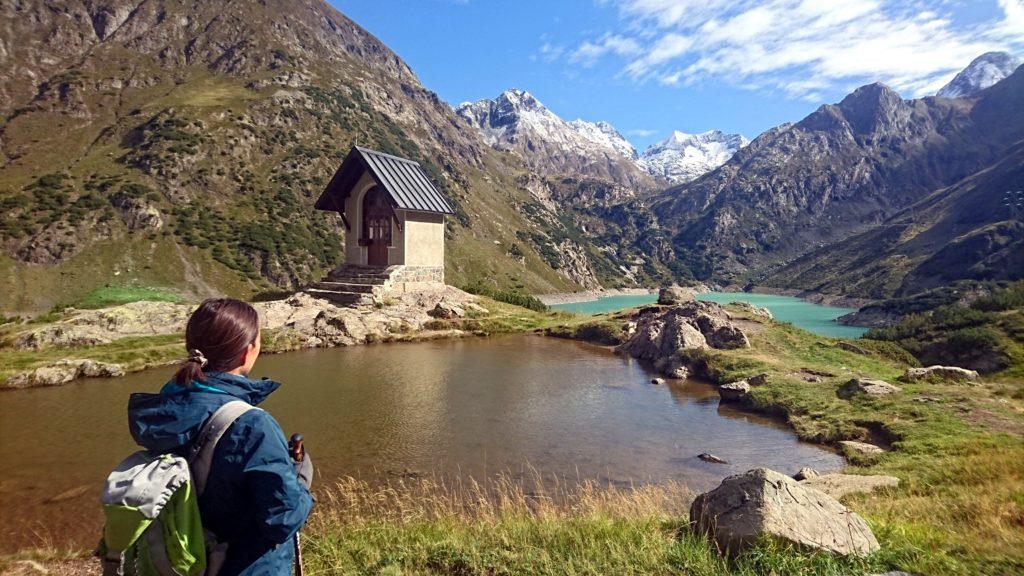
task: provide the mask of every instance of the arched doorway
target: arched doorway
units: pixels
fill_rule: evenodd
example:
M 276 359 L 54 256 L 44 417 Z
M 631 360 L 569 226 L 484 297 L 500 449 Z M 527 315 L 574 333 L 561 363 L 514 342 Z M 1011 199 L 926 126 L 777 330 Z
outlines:
M 374 186 L 364 196 L 362 202 L 362 236 L 360 243 L 368 247 L 367 264 L 374 266 L 388 266 L 388 248 L 391 244 L 392 236 L 391 222 L 392 210 L 386 194 L 379 186 Z

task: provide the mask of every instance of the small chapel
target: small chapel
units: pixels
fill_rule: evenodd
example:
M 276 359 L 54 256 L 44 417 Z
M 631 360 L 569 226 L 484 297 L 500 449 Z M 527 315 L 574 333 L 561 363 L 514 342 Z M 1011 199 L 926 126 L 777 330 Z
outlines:
M 454 213 L 451 204 L 437 189 L 417 162 L 355 145 L 347 155 L 316 202 L 314 208 L 339 213 L 345 230 L 345 264 L 330 273 L 324 281 L 316 284 L 310 292 L 346 304 L 392 292 L 408 292 L 430 288 L 444 283 L 445 217 Z

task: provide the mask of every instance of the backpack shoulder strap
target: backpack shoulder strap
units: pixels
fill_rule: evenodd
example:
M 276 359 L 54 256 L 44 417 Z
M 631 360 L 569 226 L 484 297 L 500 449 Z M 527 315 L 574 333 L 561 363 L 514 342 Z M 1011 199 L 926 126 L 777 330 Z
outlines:
M 203 493 L 210 470 L 215 449 L 219 441 L 230 427 L 240 416 L 256 408 L 241 400 L 234 400 L 226 403 L 217 409 L 204 423 L 188 457 L 189 466 L 197 497 Z

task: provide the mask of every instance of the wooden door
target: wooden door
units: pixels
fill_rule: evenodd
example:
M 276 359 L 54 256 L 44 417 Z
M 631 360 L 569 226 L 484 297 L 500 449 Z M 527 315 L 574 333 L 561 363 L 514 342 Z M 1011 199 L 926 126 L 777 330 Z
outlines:
M 363 198 L 363 242 L 368 248 L 367 264 L 373 266 L 388 266 L 388 249 L 392 240 L 392 232 L 391 227 L 392 211 L 385 194 L 379 187 L 374 187 Z

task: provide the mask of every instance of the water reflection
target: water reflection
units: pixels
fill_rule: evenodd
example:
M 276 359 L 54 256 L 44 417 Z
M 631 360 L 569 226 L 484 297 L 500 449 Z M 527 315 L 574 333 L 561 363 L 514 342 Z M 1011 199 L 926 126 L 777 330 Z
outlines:
M 841 464 L 837 455 L 798 441 L 790 431 L 766 419 L 719 406 L 714 388 L 698 382 L 671 382 L 664 386 L 650 385 L 651 374 L 638 362 L 586 344 L 534 336 L 505 337 L 304 351 L 261 358 L 253 374 L 273 376 L 286 384 L 265 403 L 287 433 L 302 431 L 319 471 L 321 485 L 346 474 L 376 481 L 407 473 L 483 478 L 503 471 L 529 478 L 534 472 L 567 480 L 586 479 L 617 484 L 677 480 L 699 490 L 714 486 L 721 477 L 761 465 L 789 473 L 804 465 L 833 470 Z M 0 510 L 4 519 L 0 534 L 4 551 L 35 544 L 48 535 L 86 547 L 94 543 L 99 525 L 97 497 L 101 480 L 120 458 L 135 450 L 126 430 L 125 403 L 130 391 L 157 390 L 171 370 L 155 370 L 115 380 L 88 381 L 59 388 L 0 393 Z M 707 464 L 695 456 L 710 451 L 730 461 L 729 465 Z

